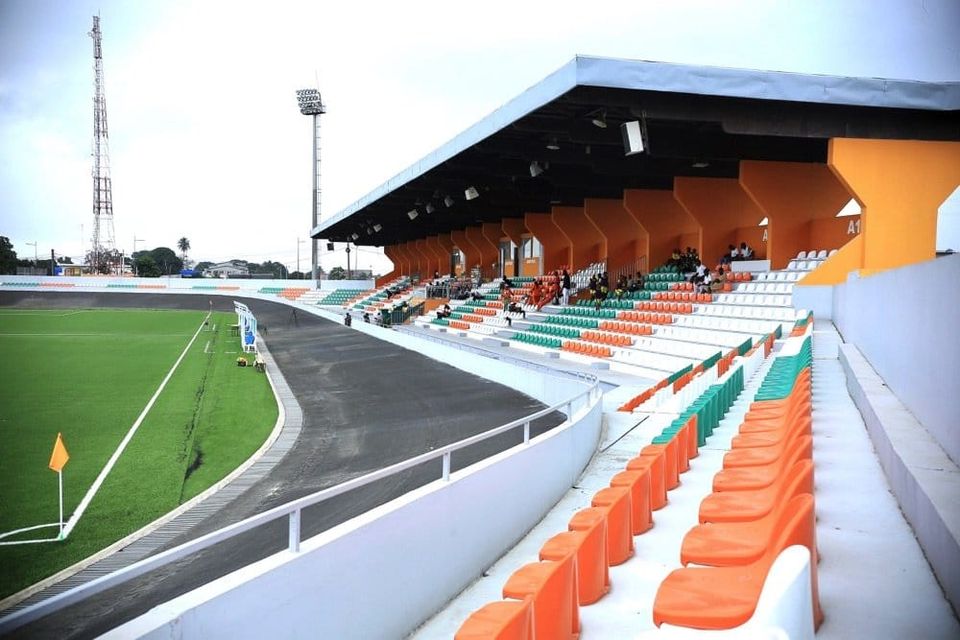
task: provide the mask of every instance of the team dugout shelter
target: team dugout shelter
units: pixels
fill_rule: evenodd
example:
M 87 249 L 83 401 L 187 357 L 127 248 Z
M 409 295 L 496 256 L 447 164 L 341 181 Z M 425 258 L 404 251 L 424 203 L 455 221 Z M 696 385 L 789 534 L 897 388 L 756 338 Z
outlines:
M 485 277 L 536 275 L 566 266 L 574 271 L 601 261 L 611 273 L 653 269 L 667 261 L 675 248 L 693 247 L 710 267 L 733 245 L 745 242 L 776 271 L 810 248 L 841 249 L 803 279 L 800 285 L 829 285 L 843 282 L 853 270 L 868 274 L 935 258 L 938 207 L 960 183 L 960 84 L 758 71 L 579 56 L 445 144 L 311 231 L 314 238 L 382 247 L 395 266 L 380 282 L 404 275 L 429 277 L 479 268 Z M 853 198 L 860 207 L 859 216 L 838 218 L 837 213 Z

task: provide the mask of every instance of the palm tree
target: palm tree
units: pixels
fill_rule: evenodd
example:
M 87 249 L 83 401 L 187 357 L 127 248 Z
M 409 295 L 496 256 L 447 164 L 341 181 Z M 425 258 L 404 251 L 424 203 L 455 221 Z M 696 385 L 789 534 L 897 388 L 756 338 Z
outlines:
M 181 237 L 176 244 L 181 251 L 182 255 L 181 257 L 184 262 L 186 262 L 186 257 L 187 253 L 191 247 L 190 242 L 187 237 Z

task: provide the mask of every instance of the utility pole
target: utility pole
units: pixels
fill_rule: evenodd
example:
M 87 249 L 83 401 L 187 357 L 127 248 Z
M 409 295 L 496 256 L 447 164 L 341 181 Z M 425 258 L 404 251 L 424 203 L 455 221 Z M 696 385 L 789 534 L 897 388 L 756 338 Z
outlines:
M 306 242 L 298 237 L 297 240 L 297 271 L 301 276 L 302 280 L 302 273 L 300 267 L 300 245 Z
M 132 266 L 134 271 L 134 276 L 137 277 L 138 275 L 136 264 L 136 259 L 134 255 L 137 251 L 137 243 L 146 241 L 142 239 L 137 238 L 135 233 L 133 240 L 133 252 L 131 255 L 132 262 Z
M 34 266 L 37 267 L 39 266 L 38 263 L 37 240 L 33 242 L 26 242 L 25 244 L 28 246 L 33 246 L 33 247 L 35 251 L 35 255 Z

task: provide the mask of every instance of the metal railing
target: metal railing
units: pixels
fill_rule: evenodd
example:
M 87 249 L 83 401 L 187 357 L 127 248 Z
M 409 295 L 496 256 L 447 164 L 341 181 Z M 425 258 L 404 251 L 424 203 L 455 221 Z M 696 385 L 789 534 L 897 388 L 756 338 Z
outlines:
M 601 396 L 598 377 L 579 374 L 578 378 L 589 384 L 588 388 L 568 399 L 536 412 L 487 431 L 458 441 L 279 506 L 137 562 L 129 566 L 0 618 L 0 636 L 110 588 L 119 585 L 151 571 L 280 518 L 288 518 L 287 545 L 288 552 L 299 553 L 301 541 L 301 514 L 302 510 L 340 495 L 436 459 L 442 459 L 441 480 L 450 481 L 452 455 L 457 451 L 512 430 L 523 427 L 523 445 L 529 445 L 531 422 L 563 408 L 568 420 L 572 419 L 575 403 L 583 399 L 583 408 L 590 408 Z

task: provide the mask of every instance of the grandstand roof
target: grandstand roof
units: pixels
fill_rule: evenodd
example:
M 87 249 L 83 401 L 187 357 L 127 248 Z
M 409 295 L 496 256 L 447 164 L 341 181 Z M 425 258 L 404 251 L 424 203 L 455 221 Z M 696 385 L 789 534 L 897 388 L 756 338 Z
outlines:
M 625 188 L 671 189 L 674 176 L 737 177 L 740 160 L 792 161 L 826 163 L 829 138 L 840 137 L 960 140 L 960 84 L 784 73 L 579 56 L 474 125 L 312 230 L 312 237 L 354 242 L 360 245 L 379 246 L 395 244 L 564 205 L 580 206 L 585 198 L 620 198 Z M 646 128 L 646 153 L 625 156 L 619 127 L 623 122 L 642 120 Z M 535 161 L 548 168 L 535 178 L 529 166 Z M 480 197 L 467 201 L 463 191 L 474 186 Z M 412 221 L 406 213 L 416 208 L 420 214 Z M 593 119 L 606 120 L 605 129 L 593 123 Z M 447 195 L 454 200 L 450 207 L 443 204 Z

